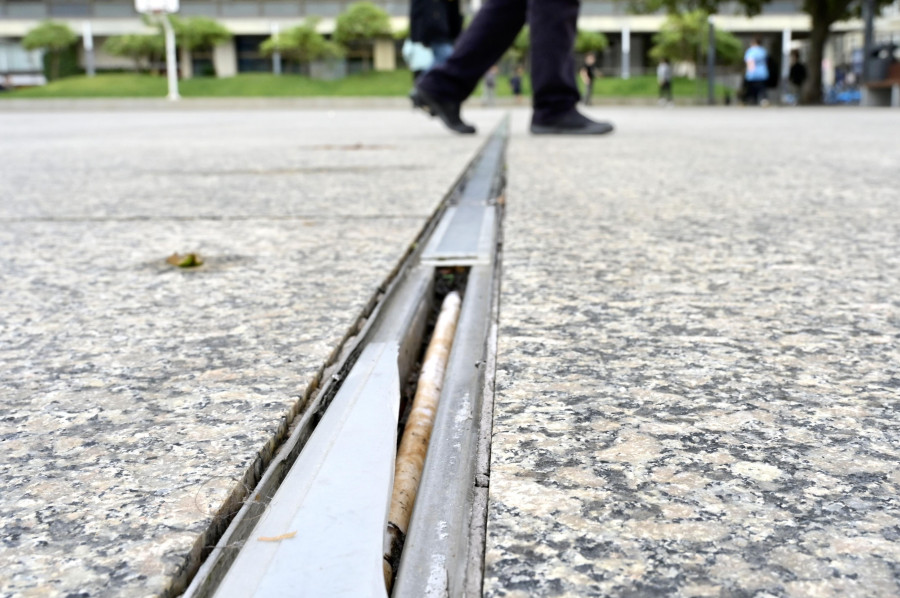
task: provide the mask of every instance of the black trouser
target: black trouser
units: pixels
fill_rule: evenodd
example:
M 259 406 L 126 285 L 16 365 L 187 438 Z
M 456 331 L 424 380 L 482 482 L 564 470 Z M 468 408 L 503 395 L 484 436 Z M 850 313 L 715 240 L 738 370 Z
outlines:
M 429 71 L 418 84 L 425 91 L 442 99 L 461 102 L 469 96 L 488 69 L 500 60 L 526 22 L 526 16 L 530 25 L 531 47 L 531 78 L 533 94 L 533 123 L 547 123 L 557 116 L 574 108 L 580 98 L 576 83 L 573 51 L 580 0 L 488 0 L 479 11 L 471 24 L 457 41 L 453 53 L 446 63 Z
M 763 100 L 767 99 L 767 88 L 765 80 L 747 80 L 747 103 L 755 105 L 760 103 Z
M 660 99 L 666 98 L 667 100 L 671 102 L 673 98 L 672 91 L 672 82 L 668 80 L 661 83 L 659 87 L 659 95 Z

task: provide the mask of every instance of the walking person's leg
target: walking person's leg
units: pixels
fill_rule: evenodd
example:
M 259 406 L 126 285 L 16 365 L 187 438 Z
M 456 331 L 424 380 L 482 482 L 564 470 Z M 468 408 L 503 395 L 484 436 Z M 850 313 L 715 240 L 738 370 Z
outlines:
M 528 8 L 530 31 L 531 78 L 534 110 L 533 122 L 546 122 L 575 108 L 580 96 L 575 79 L 575 64 L 573 52 L 579 6 L 579 0 L 530 0 Z
M 476 129 L 460 120 L 460 103 L 470 95 L 483 75 L 507 50 L 524 24 L 527 13 L 531 24 L 531 42 L 532 82 L 534 111 L 531 130 L 535 134 L 598 134 L 610 132 L 613 127 L 607 123 L 597 123 L 578 113 L 575 108 L 580 96 L 576 83 L 573 50 L 579 5 L 579 0 L 488 0 L 476 15 L 472 23 L 459 39 L 453 53 L 444 64 L 431 70 L 419 80 L 411 97 L 414 105 L 440 117 L 444 124 L 458 133 L 474 133 Z
M 529 0 L 528 12 L 531 40 L 531 76 L 533 95 L 533 111 L 531 132 L 535 134 L 599 134 L 611 132 L 614 128 L 608 123 L 595 122 L 579 113 L 576 109 L 580 96 L 575 77 L 574 45 L 580 0 Z
M 482 76 L 502 57 L 524 25 L 526 17 L 527 0 L 488 0 L 477 13 L 473 21 L 456 42 L 453 52 L 443 64 L 432 69 L 417 82 L 416 89 L 411 96 L 415 106 L 423 108 L 439 117 L 452 130 L 462 133 L 475 133 L 474 127 L 463 123 L 459 115 L 460 104 L 473 92 Z

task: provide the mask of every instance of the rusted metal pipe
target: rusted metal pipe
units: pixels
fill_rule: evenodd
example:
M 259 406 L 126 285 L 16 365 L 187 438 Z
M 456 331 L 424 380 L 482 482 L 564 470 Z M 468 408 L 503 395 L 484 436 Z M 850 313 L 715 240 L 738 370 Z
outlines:
M 386 587 L 390 591 L 394 570 L 407 530 L 422 473 L 443 383 L 444 375 L 455 333 L 460 311 L 461 299 L 455 290 L 445 297 L 430 341 L 423 362 L 409 417 L 402 436 L 395 467 L 394 482 L 385 540 L 384 570 Z

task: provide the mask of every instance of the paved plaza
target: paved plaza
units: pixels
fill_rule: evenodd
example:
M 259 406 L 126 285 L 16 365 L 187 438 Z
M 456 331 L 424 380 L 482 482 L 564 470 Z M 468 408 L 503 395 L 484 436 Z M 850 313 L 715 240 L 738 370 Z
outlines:
M 898 111 L 854 109 L 596 109 L 592 114 L 616 121 L 617 133 L 599 139 L 530 137 L 524 108 L 512 111 L 484 585 L 485 596 L 895 596 L 900 594 L 900 242 Z M 406 109 L 129 111 L 0 111 L 0 597 L 172 595 L 179 592 L 222 527 L 221 519 L 268 458 L 341 342 L 349 333 L 504 111 L 470 110 L 480 135 L 460 138 Z M 179 271 L 164 262 L 171 253 L 192 251 L 206 259 L 203 268 Z

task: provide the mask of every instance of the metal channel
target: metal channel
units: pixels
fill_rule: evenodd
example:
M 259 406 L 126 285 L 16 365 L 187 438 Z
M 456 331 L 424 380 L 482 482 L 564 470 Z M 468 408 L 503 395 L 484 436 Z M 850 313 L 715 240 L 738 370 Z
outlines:
M 422 262 L 438 266 L 471 266 L 477 264 L 488 264 L 493 254 L 497 225 L 497 208 L 495 200 L 503 183 L 503 164 L 509 122 L 505 120 L 488 142 L 477 165 L 473 168 L 472 175 L 457 202 L 449 208 L 422 254 Z
M 456 336 L 444 380 L 439 406 L 413 513 L 400 562 L 393 598 L 439 598 L 481 594 L 484 556 L 484 524 L 486 508 L 489 441 L 493 397 L 494 353 L 496 334 L 495 322 L 499 288 L 498 259 L 500 232 L 496 216 L 497 200 L 501 193 L 506 136 L 496 140 L 490 168 L 479 168 L 467 188 L 466 205 L 483 210 L 481 226 L 487 233 L 487 244 L 482 238 L 464 237 L 474 244 L 457 252 L 459 264 L 467 263 L 474 252 L 475 262 L 470 269 Z M 447 235 L 452 235 L 452 228 L 448 226 Z M 453 259 L 445 258 L 444 263 L 452 263 Z
M 461 217 L 451 228 L 455 207 L 473 203 L 477 192 L 491 196 L 496 185 L 496 169 L 505 147 L 508 125 L 505 120 L 449 193 L 406 260 L 354 340 L 348 341 L 340 358 L 292 432 L 185 592 L 186 597 L 307 595 L 382 596 L 385 588 L 375 580 L 368 553 L 377 552 L 374 522 L 380 520 L 379 541 L 387 518 L 385 498 L 390 496 L 390 484 L 385 481 L 393 475 L 393 458 L 389 470 L 383 467 L 385 447 L 396 446 L 396 406 L 400 381 L 407 377 L 416 357 L 433 296 L 434 259 L 426 260 L 423 256 L 439 237 L 446 244 L 466 221 Z M 461 247 L 458 253 L 489 265 L 489 246 L 497 231 L 496 215 L 491 211 L 489 227 L 480 222 L 477 244 L 482 248 Z M 327 494 L 329 485 L 342 497 L 362 496 L 338 533 L 332 524 L 317 526 L 322 521 L 333 522 L 339 519 L 340 503 Z M 318 504 L 324 514 L 310 517 L 305 507 Z M 355 562 L 341 562 L 342 554 L 356 553 Z M 348 535 L 352 530 L 368 530 L 366 537 Z M 393 420 L 393 426 L 374 423 L 380 419 Z M 313 561 L 327 573 L 311 571 Z M 476 296 L 474 281 L 470 275 L 469 287 Z M 351 544 L 357 547 L 349 552 L 341 548 Z M 494 173 L 488 177 L 487 161 Z M 439 261 L 456 265 L 450 258 Z M 380 553 L 373 563 L 381 565 Z M 327 471 L 344 472 L 337 476 Z

